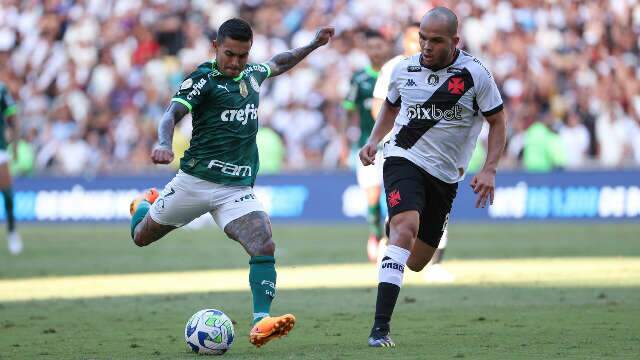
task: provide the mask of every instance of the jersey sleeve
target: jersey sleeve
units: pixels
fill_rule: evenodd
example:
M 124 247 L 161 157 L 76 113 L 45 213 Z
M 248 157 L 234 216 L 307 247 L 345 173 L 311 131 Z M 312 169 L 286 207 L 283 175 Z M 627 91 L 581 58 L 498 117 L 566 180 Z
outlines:
M 0 90 L 0 111 L 5 118 L 14 115 L 17 111 L 17 106 L 14 100 L 6 87 L 3 86 Z
M 400 70 L 402 66 L 402 61 L 401 63 L 396 64 L 391 72 L 387 92 L 386 97 L 386 101 L 395 106 L 400 106 L 400 100 L 401 102 L 400 94 L 398 86 L 398 77 Z
M 181 84 L 178 90 L 170 101 L 180 103 L 187 107 L 190 112 L 201 103 L 202 103 L 208 92 L 210 87 L 210 80 L 209 73 L 198 72 L 194 72 L 187 77 Z
M 392 72 L 394 67 L 392 62 L 388 62 L 381 68 L 374 88 L 373 95 L 374 98 L 382 100 L 386 99 L 391 77 Z
M 351 79 L 349 91 L 345 99 L 344 99 L 342 104 L 344 109 L 349 110 L 354 110 L 356 106 L 356 101 L 358 94 L 358 84 L 356 80 L 356 75 L 354 74 Z
M 481 64 L 481 69 L 479 69 L 478 83 L 476 93 L 476 100 L 482 114 L 486 117 L 497 113 L 503 109 L 503 102 L 499 90 L 491 73 Z
M 251 67 L 252 69 L 251 75 L 256 79 L 259 85 L 261 85 L 264 80 L 265 80 L 271 76 L 271 70 L 268 64 L 266 63 L 263 63 L 259 64 L 255 64 Z

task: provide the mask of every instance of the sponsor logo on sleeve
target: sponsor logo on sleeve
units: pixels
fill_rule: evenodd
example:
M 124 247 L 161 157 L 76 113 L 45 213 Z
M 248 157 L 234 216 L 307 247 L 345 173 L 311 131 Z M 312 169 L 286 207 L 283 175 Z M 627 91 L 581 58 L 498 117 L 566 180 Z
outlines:
M 193 83 L 193 81 L 190 77 L 182 82 L 180 86 L 180 90 L 184 90 L 189 88 L 192 87 Z
M 260 86 L 255 78 L 251 75 L 249 77 L 249 81 L 252 88 L 255 92 L 259 92 L 260 90 Z
M 187 96 L 187 100 L 192 100 L 194 96 L 197 96 L 201 94 L 201 91 L 205 85 L 208 79 L 202 78 L 194 85 L 193 84 L 193 89 L 191 90 Z

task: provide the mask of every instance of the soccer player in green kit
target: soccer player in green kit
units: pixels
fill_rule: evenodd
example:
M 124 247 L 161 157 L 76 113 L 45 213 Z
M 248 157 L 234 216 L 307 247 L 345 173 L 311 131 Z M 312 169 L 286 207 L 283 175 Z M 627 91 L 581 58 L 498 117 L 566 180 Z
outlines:
M 152 151 L 151 158 L 155 164 L 168 164 L 173 160 L 172 139 L 175 125 L 188 113 L 192 112 L 193 130 L 190 146 L 181 160 L 179 172 L 160 194 L 152 189 L 132 203 L 131 237 L 137 246 L 147 246 L 175 229 L 208 212 L 229 238 L 239 242 L 250 256 L 249 281 L 253 297 L 253 325 L 249 338 L 251 343 L 258 347 L 273 339 L 286 335 L 295 324 L 295 317 L 291 314 L 275 317 L 269 315 L 270 306 L 275 294 L 276 275 L 274 254 L 275 250 L 270 221 L 252 190 L 259 165 L 256 141 L 260 84 L 266 79 L 286 72 L 317 48 L 326 44 L 334 34 L 334 28 L 320 28 L 311 44 L 276 55 L 264 64 L 247 64 L 253 36 L 251 26 L 242 19 L 234 18 L 223 23 L 218 30 L 217 38 L 213 43 L 216 59 L 203 63 L 183 81 L 160 122 L 158 131 L 159 143 Z
M 17 144 L 17 138 L 18 134 L 16 117 L 17 107 L 8 89 L 4 84 L 0 82 L 0 188 L 4 202 L 5 212 L 7 220 L 7 228 L 8 232 L 7 239 L 8 249 L 12 255 L 17 255 L 22 251 L 23 247 L 22 241 L 19 235 L 15 229 L 14 202 L 12 188 L 12 184 L 9 166 L 10 157 L 7 151 L 8 142 L 5 138 L 5 129 L 7 124 L 11 130 L 11 135 L 13 136 L 14 144 Z M 17 149 L 13 147 L 13 156 L 16 157 Z
M 379 72 L 389 55 L 389 45 L 379 32 L 370 30 L 364 32 L 366 51 L 371 64 L 359 71 L 355 72 L 352 77 L 350 90 L 346 98 L 343 102 L 343 107 L 348 111 L 350 121 L 354 126 L 359 126 L 360 134 L 357 144 L 358 149 L 365 145 L 374 125 L 374 119 L 371 113 L 371 109 L 373 98 L 373 91 L 375 87 Z M 365 193 L 367 200 L 367 220 L 369 228 L 369 237 L 367 243 L 367 253 L 369 261 L 376 263 L 379 243 L 382 236 L 380 196 L 382 177 L 382 161 L 378 161 L 376 166 L 364 166 L 359 161 L 356 165 L 356 172 L 358 184 Z

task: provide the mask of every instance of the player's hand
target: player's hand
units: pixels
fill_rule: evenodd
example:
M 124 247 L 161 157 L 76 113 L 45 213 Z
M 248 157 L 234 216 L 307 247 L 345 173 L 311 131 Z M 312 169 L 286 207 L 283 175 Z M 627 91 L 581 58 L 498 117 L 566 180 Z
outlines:
M 373 144 L 368 142 L 360 151 L 359 153 L 359 157 L 363 165 L 366 166 L 374 164 L 374 162 L 377 150 L 377 144 Z
M 171 148 L 165 146 L 157 145 L 153 149 L 151 155 L 151 159 L 153 163 L 158 164 L 168 164 L 172 162 L 174 158 L 174 154 Z
M 474 192 L 478 195 L 475 207 L 478 208 L 480 207 L 485 208 L 488 199 L 490 205 L 493 204 L 495 188 L 495 171 L 485 170 L 481 170 L 472 180 L 470 185 Z
M 335 28 L 331 27 L 325 27 L 318 30 L 312 43 L 313 47 L 319 47 L 327 44 L 332 37 L 334 36 L 335 32 Z

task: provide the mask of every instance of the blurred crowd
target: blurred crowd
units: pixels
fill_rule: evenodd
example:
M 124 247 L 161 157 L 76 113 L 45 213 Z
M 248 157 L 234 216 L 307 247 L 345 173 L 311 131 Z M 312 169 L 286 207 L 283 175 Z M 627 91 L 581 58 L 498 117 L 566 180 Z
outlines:
M 212 58 L 211 41 L 219 24 L 236 15 L 252 23 L 255 38 L 249 61 L 261 62 L 282 51 L 309 43 L 320 25 L 334 25 L 338 33 L 329 46 L 315 52 L 293 70 L 263 84 L 259 114 L 261 126 L 260 146 L 266 147 L 272 171 L 347 167 L 340 130 L 347 117 L 341 104 L 346 95 L 352 73 L 369 64 L 361 33 L 368 28 L 378 30 L 394 45 L 404 26 L 418 20 L 432 6 L 444 5 L 454 9 L 460 20 L 461 47 L 478 57 L 492 71 L 502 93 L 508 115 L 508 145 L 502 166 L 544 171 L 554 168 L 578 168 L 640 166 L 640 3 L 634 0 L 553 1 L 519 0 L 421 1 L 317 0 L 255 0 L 233 1 L 203 0 L 0 0 L 0 81 L 5 82 L 18 102 L 22 141 L 18 150 L 22 158 L 33 159 L 27 173 L 87 174 L 151 171 L 149 156 L 161 115 L 184 76 L 200 63 Z M 188 146 L 191 119 L 185 118 L 177 128 L 174 143 L 178 154 Z M 478 144 L 481 151 L 484 145 L 485 133 Z

